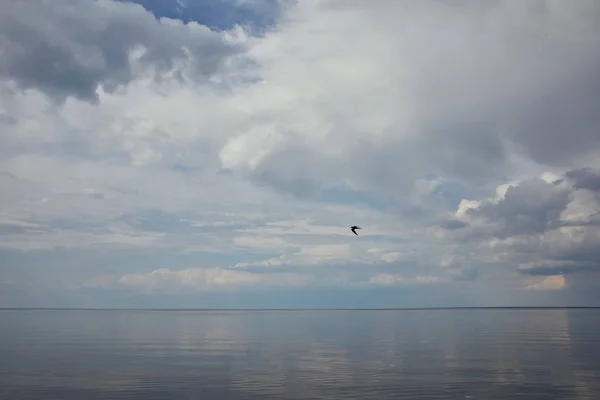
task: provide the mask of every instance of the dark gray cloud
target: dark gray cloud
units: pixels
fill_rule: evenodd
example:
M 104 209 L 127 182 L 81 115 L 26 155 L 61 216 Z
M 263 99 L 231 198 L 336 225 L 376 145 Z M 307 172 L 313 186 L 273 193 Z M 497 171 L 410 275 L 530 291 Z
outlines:
M 480 207 L 466 211 L 471 215 L 484 218 L 496 226 L 495 233 L 496 237 L 504 238 L 520 234 L 530 234 L 541 233 L 555 228 L 561 225 L 561 214 L 566 208 L 570 200 L 571 190 L 559 188 L 552 183 L 548 183 L 541 179 L 533 179 L 522 183 L 517 186 L 510 186 L 507 190 L 505 196 L 497 202 L 489 201 L 483 203 Z
M 471 226 L 452 233 L 459 242 L 466 246 L 476 243 L 480 245 L 478 254 L 480 258 L 515 266 L 521 272 L 528 275 L 567 275 L 600 271 L 600 224 L 599 216 L 600 202 L 598 196 L 589 195 L 589 190 L 594 190 L 599 173 L 592 169 L 577 169 L 565 172 L 564 176 L 554 181 L 539 179 L 526 180 L 508 188 L 503 198 L 481 202 L 479 206 L 466 210 L 466 217 Z M 484 243 L 494 243 L 488 246 Z
M 19 120 L 15 117 L 11 115 L 8 115 L 0 111 L 0 124 L 5 125 L 13 125 L 17 123 L 18 121 Z
M 582 62 L 582 66 L 573 70 L 574 75 L 569 81 L 550 86 L 540 94 L 540 98 L 519 110 L 515 110 L 511 132 L 508 136 L 526 155 L 536 162 L 554 167 L 571 167 L 580 165 L 577 159 L 595 154 L 600 146 L 600 75 L 598 71 L 600 56 L 600 50 L 589 48 L 590 56 L 595 55 L 589 62 L 596 66 L 595 70 L 587 70 Z M 566 50 L 557 48 L 556 52 Z M 599 16 L 596 23 L 600 22 Z
M 146 50 L 138 62 L 143 66 L 151 66 L 158 77 L 174 68 L 176 61 L 187 60 L 192 55 L 194 66 L 191 72 L 195 78 L 206 77 L 218 71 L 223 60 L 237 51 L 236 45 L 226 43 L 221 35 L 197 24 L 186 26 L 180 21 L 159 21 L 139 5 L 111 1 L 65 0 L 40 1 L 36 0 L 3 0 L 1 4 L 0 23 L 0 79 L 13 82 L 21 89 L 37 89 L 58 100 L 62 100 L 69 96 L 87 100 L 95 100 L 98 85 L 103 85 L 105 90 L 112 91 L 136 77 L 131 59 L 132 51 L 142 48 Z
M 440 224 L 441 227 L 448 230 L 454 230 L 463 228 L 468 226 L 468 224 L 462 221 L 455 219 L 450 219 L 448 220 L 443 220 Z
M 585 261 L 563 260 L 544 260 L 542 261 L 529 263 L 519 267 L 519 270 L 524 273 L 531 275 L 555 275 L 559 274 L 564 275 L 598 270 L 600 267 L 600 262 L 596 261 Z M 600 254 L 595 255 L 600 257 Z
M 582 169 L 571 170 L 567 172 L 565 176 L 569 179 L 573 181 L 573 187 L 577 189 L 586 189 L 592 191 L 600 191 L 600 173 L 596 172 L 589 168 L 580 168 Z M 600 136 L 600 132 L 598 135 Z

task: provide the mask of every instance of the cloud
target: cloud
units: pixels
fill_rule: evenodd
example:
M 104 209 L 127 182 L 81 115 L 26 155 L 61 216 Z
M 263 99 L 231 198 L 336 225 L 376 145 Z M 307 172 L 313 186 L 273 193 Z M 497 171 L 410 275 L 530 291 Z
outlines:
M 194 291 L 216 291 L 224 289 L 240 287 L 273 286 L 304 286 L 310 281 L 310 277 L 294 274 L 254 274 L 242 271 L 215 268 L 209 269 L 189 269 L 174 271 L 167 268 L 162 268 L 148 273 L 141 273 L 124 275 L 116 281 L 120 285 L 143 291 L 172 291 L 176 292 L 188 289 Z
M 88 286 L 116 289 L 130 289 L 150 293 L 176 293 L 187 292 L 191 293 L 214 292 L 225 290 L 260 291 L 277 288 L 285 288 L 294 289 L 326 287 L 332 288 L 353 287 L 357 289 L 378 286 L 407 286 L 437 284 L 444 283 L 444 279 L 437 276 L 419 276 L 409 277 L 398 274 L 376 274 L 367 278 L 357 275 L 331 275 L 324 278 L 315 279 L 313 275 L 303 272 L 287 272 L 283 271 L 269 272 L 253 272 L 236 269 L 210 268 L 192 268 L 181 270 L 173 270 L 166 268 L 162 268 L 146 273 L 137 273 L 129 274 L 113 279 L 109 277 L 92 279 L 88 282 Z
M 581 168 L 583 169 L 571 170 L 566 173 L 566 177 L 574 182 L 573 186 L 577 189 L 585 189 L 596 192 L 600 192 L 600 174 L 588 168 Z
M 459 219 L 470 225 L 466 228 L 451 233 L 447 236 L 459 241 L 465 241 L 478 249 L 474 257 L 475 262 L 491 262 L 517 266 L 518 271 L 528 275 L 563 275 L 568 281 L 568 275 L 600 270 L 600 226 L 599 221 L 600 199 L 588 190 L 589 186 L 581 184 L 579 170 L 569 170 L 554 179 L 537 178 L 521 181 L 505 189 L 502 196 L 470 203 L 467 208 L 463 202 L 456 214 Z M 586 170 L 586 177 L 594 175 L 598 172 Z
M 397 193 L 406 190 L 419 175 L 429 173 L 473 183 L 500 180 L 521 166 L 521 157 L 551 167 L 575 164 L 598 149 L 597 122 L 598 87 L 589 83 L 597 81 L 598 54 L 595 43 L 597 3 L 585 2 L 567 6 L 559 2 L 535 2 L 523 5 L 504 1 L 484 7 L 468 1 L 452 6 L 426 1 L 417 5 L 403 2 L 368 8 L 359 2 L 300 2 L 278 29 L 256 44 L 251 53 L 262 71 L 262 83 L 246 91 L 259 100 L 246 108 L 265 123 L 253 124 L 229 140 L 220 153 L 222 165 L 259 182 L 304 196 L 321 187 L 343 182 L 363 189 L 374 188 Z M 341 44 L 353 42 L 352 48 Z M 354 29 L 359 20 L 361 29 Z
M 359 264 L 393 263 L 401 260 L 405 260 L 411 257 L 406 253 L 375 248 L 366 249 L 348 244 L 332 244 L 328 245 L 309 245 L 301 246 L 299 251 L 294 252 L 293 250 L 285 252 L 281 256 L 251 263 L 245 262 L 236 264 L 235 268 L 260 267 L 279 267 L 287 265 L 300 266 L 308 266 L 312 265 L 317 266 Z M 285 248 L 290 250 L 291 246 Z
M 392 285 L 415 284 L 431 284 L 438 283 L 442 280 L 437 276 L 417 276 L 413 278 L 407 278 L 403 276 L 399 275 L 385 274 L 378 274 L 369 279 L 368 284 L 377 285 Z
M 457 219 L 448 219 L 450 220 L 445 220 L 440 223 L 440 226 L 445 229 L 451 230 L 460 229 L 465 227 L 469 225 L 465 222 Z
M 551 276 L 545 277 L 541 280 L 537 282 L 531 284 L 527 286 L 527 289 L 534 290 L 559 290 L 565 288 L 565 278 L 559 275 L 554 275 L 556 276 Z
M 546 182 L 541 178 L 523 182 L 515 186 L 509 186 L 500 200 L 486 201 L 474 208 L 469 209 L 465 212 L 475 219 L 481 219 L 498 224 L 494 236 L 502 238 L 519 234 L 538 233 L 557 227 L 560 221 L 562 212 L 566 209 L 571 191 Z
M 226 36 L 213 32 L 206 27 L 192 22 L 186 25 L 176 20 L 157 20 L 140 6 L 130 3 L 105 0 L 94 1 L 74 0 L 63 0 L 38 2 L 27 0 L 4 2 L 2 15 L 0 19 L 0 34 L 3 57 L 0 66 L 0 77 L 15 83 L 17 87 L 24 89 L 36 89 L 58 100 L 71 96 L 79 99 L 97 101 L 97 91 L 100 85 L 106 91 L 115 91 L 137 78 L 136 74 L 150 71 L 157 78 L 165 78 L 183 73 L 182 65 L 193 66 L 184 70 L 194 78 L 207 80 L 219 71 L 221 64 L 238 51 L 238 45 L 226 40 Z

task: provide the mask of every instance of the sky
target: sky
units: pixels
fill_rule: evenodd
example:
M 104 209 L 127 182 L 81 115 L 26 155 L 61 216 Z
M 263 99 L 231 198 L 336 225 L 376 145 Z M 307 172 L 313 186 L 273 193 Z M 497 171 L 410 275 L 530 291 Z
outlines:
M 400 0 L 164 0 L 0 0 L 0 307 L 171 308 L 329 308 L 503 306 L 600 306 L 600 47 L 600 2 L 593 0 L 404 1 Z M 348 229 L 352 224 L 362 227 L 357 237 Z

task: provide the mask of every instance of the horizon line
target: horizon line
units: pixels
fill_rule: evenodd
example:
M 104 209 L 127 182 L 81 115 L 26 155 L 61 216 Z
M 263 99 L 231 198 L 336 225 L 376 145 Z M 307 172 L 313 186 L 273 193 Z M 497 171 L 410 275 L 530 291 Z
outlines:
M 452 310 L 483 310 L 487 309 L 496 310 L 510 309 L 527 310 L 580 309 L 600 309 L 600 306 L 466 306 L 464 307 L 401 307 L 379 308 L 107 308 L 101 307 L 97 308 L 79 307 L 0 307 L 0 311 L 39 310 L 58 311 L 157 311 L 185 311 L 206 312 L 221 311 L 219 312 L 234 311 L 419 311 Z

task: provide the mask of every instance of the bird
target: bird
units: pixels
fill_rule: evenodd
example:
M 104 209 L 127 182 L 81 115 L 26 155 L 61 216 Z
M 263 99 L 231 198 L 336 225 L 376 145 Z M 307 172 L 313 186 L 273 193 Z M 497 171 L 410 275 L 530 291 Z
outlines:
M 358 233 L 355 231 L 358 229 L 362 229 L 358 226 L 351 226 L 350 228 L 353 233 L 358 236 Z

